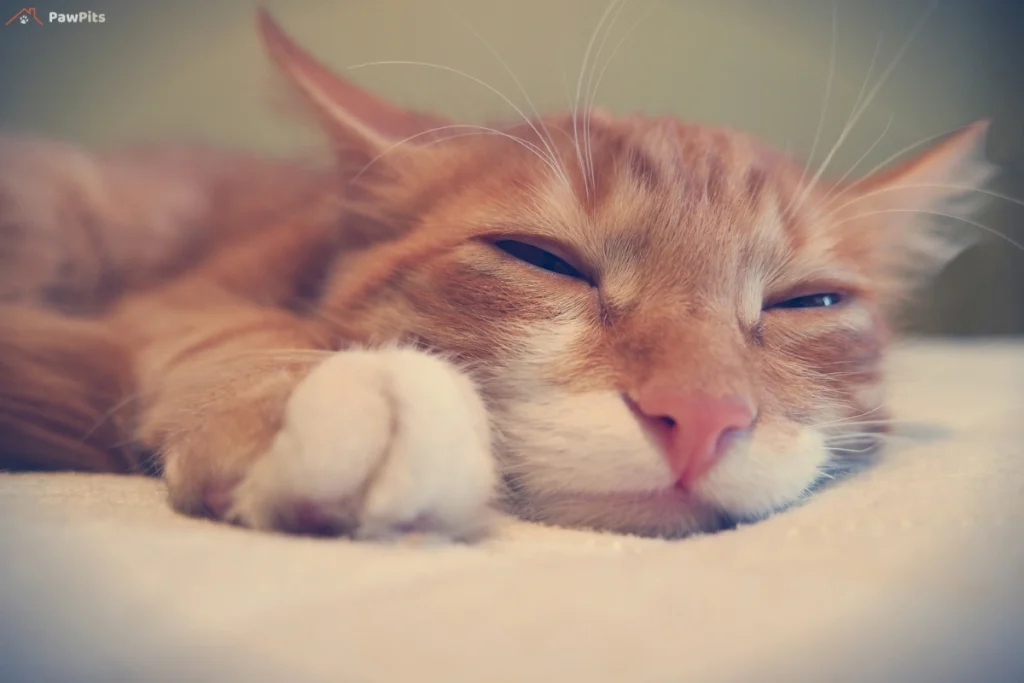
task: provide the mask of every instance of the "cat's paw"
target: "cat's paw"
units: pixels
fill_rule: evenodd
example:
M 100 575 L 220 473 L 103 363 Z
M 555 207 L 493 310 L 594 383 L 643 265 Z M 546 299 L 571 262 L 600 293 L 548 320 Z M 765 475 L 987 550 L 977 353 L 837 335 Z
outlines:
M 288 401 L 282 426 L 269 452 L 256 462 L 235 489 L 224 518 L 249 527 L 299 532 L 346 533 L 361 538 L 384 538 L 412 531 L 458 538 L 473 536 L 485 526 L 496 481 L 487 410 L 469 378 L 444 360 L 412 349 L 343 350 L 324 361 L 298 386 Z

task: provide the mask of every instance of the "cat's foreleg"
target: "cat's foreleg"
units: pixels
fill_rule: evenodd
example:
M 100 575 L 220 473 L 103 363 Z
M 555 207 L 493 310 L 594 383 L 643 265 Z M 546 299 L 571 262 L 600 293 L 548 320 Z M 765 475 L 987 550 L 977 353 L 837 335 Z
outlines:
M 167 368 L 158 379 L 160 387 L 144 415 L 140 435 L 160 452 L 173 505 L 189 514 L 205 514 L 259 529 L 305 532 L 348 533 L 358 537 L 379 538 L 414 531 L 459 538 L 474 535 L 485 527 L 496 480 L 486 408 L 469 378 L 447 361 L 417 350 L 390 347 L 317 353 L 303 333 L 276 326 L 262 329 L 257 315 L 252 320 L 237 320 L 238 336 Z M 230 330 L 223 329 L 209 334 L 232 337 Z M 169 356 L 165 350 L 150 358 Z

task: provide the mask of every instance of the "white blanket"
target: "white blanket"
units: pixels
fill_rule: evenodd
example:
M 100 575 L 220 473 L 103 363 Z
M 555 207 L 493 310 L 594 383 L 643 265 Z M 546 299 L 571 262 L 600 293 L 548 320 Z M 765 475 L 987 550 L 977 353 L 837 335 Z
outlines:
M 877 466 L 820 492 L 799 507 L 734 531 L 671 542 L 548 528 L 508 520 L 491 539 L 477 545 L 379 545 L 263 534 L 178 516 L 167 509 L 160 481 L 138 477 L 0 474 L 0 681 L 66 681 L 110 683 L 117 681 L 433 682 L 446 683 L 666 681 L 1024 681 L 1024 345 L 1017 343 L 915 343 L 893 356 L 892 401 L 905 426 Z

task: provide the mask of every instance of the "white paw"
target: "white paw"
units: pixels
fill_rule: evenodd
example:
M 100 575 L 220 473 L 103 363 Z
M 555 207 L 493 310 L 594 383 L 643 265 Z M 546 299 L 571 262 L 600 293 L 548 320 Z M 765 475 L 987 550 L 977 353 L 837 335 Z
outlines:
M 234 492 L 227 519 L 247 526 L 303 532 L 349 533 L 361 538 L 383 538 L 411 531 L 461 538 L 473 535 L 486 523 L 496 479 L 486 408 L 469 378 L 443 359 L 410 349 L 340 351 L 322 363 L 296 388 L 287 405 L 283 424 L 270 451 L 256 462 Z

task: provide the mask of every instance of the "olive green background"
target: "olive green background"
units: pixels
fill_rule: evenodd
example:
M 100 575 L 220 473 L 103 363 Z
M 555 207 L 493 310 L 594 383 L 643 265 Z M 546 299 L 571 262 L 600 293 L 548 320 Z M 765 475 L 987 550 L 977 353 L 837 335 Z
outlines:
M 311 152 L 319 143 L 314 130 L 282 111 L 280 90 L 260 49 L 252 22 L 254 3 L 247 0 L 87 0 L 36 5 L 40 17 L 57 10 L 105 12 L 105 24 L 0 26 L 0 126 L 104 146 L 155 139 L 194 140 L 280 152 Z M 906 0 L 628 0 L 595 62 L 603 75 L 595 102 L 617 112 L 672 113 L 689 120 L 726 124 L 746 129 L 818 163 L 827 155 L 849 117 L 878 47 L 869 89 L 890 64 L 932 2 Z M 479 83 L 453 73 L 424 66 L 379 65 L 347 70 L 353 65 L 382 60 L 422 60 L 461 70 L 492 85 L 524 112 L 569 106 L 587 43 L 606 5 L 604 0 L 268 0 L 263 2 L 298 41 L 349 77 L 405 104 L 441 112 L 468 122 L 516 116 L 513 106 Z M 866 170 L 907 145 L 984 117 L 994 119 L 988 153 L 1005 170 L 994 189 L 1024 200 L 1024 3 L 1019 0 L 944 0 L 940 1 L 828 167 L 833 174 Z M 1024 334 L 1024 250 L 993 237 L 966 253 L 949 268 L 912 320 L 924 332 L 964 334 Z M 979 219 L 991 229 L 1024 244 L 1024 207 L 996 199 Z M 825 97 L 833 46 L 835 65 L 819 143 L 813 144 Z M 2 21 L 24 5 L 1 0 Z M 528 103 L 509 71 L 517 76 L 533 104 Z

